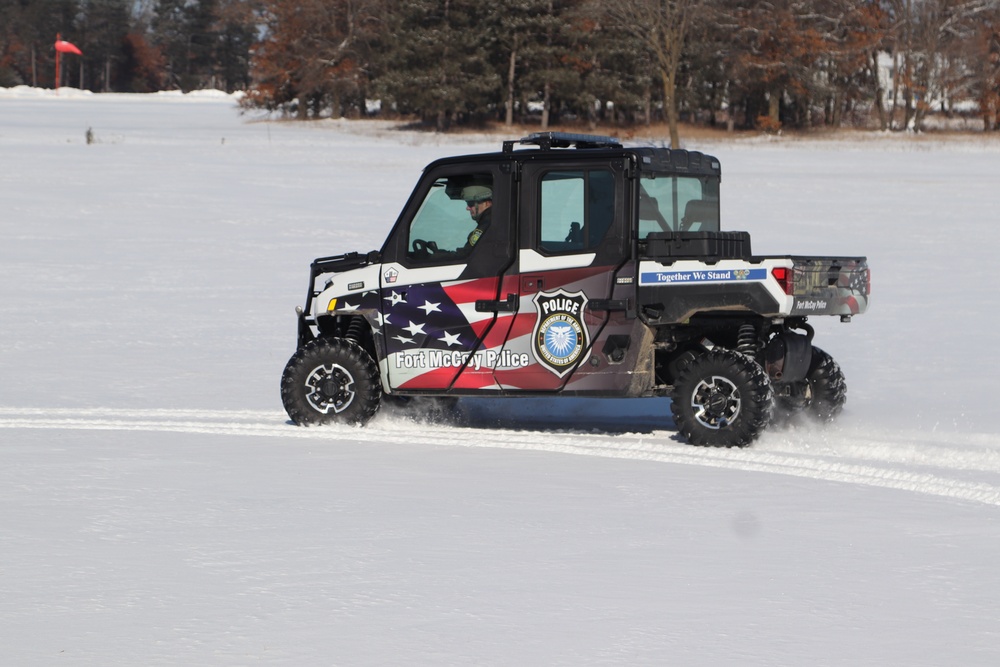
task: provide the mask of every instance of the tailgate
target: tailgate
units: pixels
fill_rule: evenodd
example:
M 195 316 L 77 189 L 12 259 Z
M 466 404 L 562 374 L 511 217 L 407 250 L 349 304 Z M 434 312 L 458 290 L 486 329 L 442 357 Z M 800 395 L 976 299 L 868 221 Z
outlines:
M 867 309 L 870 291 L 870 273 L 865 257 L 842 258 L 822 257 L 793 257 L 791 274 L 784 287 L 786 292 L 793 297 L 792 315 L 834 315 L 849 316 L 864 313 Z

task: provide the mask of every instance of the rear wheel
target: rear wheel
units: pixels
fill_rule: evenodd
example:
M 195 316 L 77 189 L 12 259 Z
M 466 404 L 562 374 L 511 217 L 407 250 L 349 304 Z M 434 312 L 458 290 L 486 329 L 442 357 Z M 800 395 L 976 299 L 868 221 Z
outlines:
M 771 418 L 772 397 L 769 379 L 763 368 L 748 356 L 732 350 L 717 348 L 697 356 L 681 365 L 673 389 L 671 409 L 677 429 L 691 444 L 720 447 L 746 446 L 756 439 L 767 426 Z
M 381 397 L 381 388 L 377 366 L 369 354 L 354 341 L 340 338 L 322 338 L 311 342 L 298 350 L 287 363 L 281 381 L 281 398 L 287 413 L 297 425 L 310 425 L 339 422 L 353 424 L 363 424 L 370 420 L 379 409 Z
M 805 380 L 790 384 L 782 389 L 775 397 L 775 413 L 784 421 L 796 414 L 803 414 L 823 422 L 832 422 L 841 412 L 846 401 L 846 381 L 843 373 L 836 361 L 827 353 L 819 348 L 813 347 L 811 363 Z

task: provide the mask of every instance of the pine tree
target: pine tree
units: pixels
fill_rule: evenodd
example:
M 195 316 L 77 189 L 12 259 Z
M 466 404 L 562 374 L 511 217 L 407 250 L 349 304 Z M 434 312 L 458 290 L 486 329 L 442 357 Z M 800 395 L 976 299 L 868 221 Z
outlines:
M 79 86 L 86 86 L 96 91 L 107 92 L 116 88 L 112 85 L 119 76 L 118 69 L 123 61 L 123 47 L 129 30 L 130 14 L 127 0 L 83 0 L 77 19 L 78 40 L 75 44 L 83 50 L 81 71 L 86 72 Z
M 256 40 L 257 24 L 257 17 L 263 6 L 263 0 L 218 0 L 214 11 L 215 31 L 217 36 L 214 55 L 214 67 L 223 89 L 229 92 L 246 89 L 251 83 L 250 73 L 251 51 Z
M 443 132 L 454 122 L 463 122 L 483 116 L 498 108 L 503 96 L 501 79 L 490 59 L 490 53 L 495 50 L 495 33 L 488 29 L 488 6 L 474 0 L 410 0 L 389 3 L 387 32 L 380 45 L 385 53 L 380 63 L 379 90 L 402 114 L 414 114 Z
M 191 28 L 187 10 L 187 0 L 158 0 L 151 23 L 152 41 L 163 55 L 165 67 L 166 86 L 182 88 L 182 79 L 190 73 L 190 34 Z

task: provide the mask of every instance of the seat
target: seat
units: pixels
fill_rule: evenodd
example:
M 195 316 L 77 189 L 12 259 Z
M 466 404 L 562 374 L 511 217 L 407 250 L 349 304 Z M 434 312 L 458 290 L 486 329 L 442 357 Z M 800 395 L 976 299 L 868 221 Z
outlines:
M 719 231 L 719 219 L 718 202 L 705 200 L 691 200 L 686 204 L 684 216 L 681 221 L 681 226 L 680 231 L 691 231 L 691 227 L 697 223 L 701 223 L 701 228 L 697 231 Z
M 657 222 L 662 231 L 667 232 L 672 231 L 669 223 L 663 216 L 660 210 L 658 199 L 649 195 L 644 191 L 640 191 L 638 216 L 640 220 L 651 220 Z

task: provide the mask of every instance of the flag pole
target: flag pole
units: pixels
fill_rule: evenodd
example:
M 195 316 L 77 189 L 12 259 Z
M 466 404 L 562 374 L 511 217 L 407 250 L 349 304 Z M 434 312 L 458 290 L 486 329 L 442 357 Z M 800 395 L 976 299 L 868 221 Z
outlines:
M 57 47 L 55 58 L 55 88 L 57 95 L 60 85 L 60 63 L 61 51 Z M 56 43 L 61 42 L 61 33 L 57 33 Z
M 61 72 L 60 66 L 61 60 L 61 55 L 63 52 L 72 53 L 83 56 L 81 50 L 72 43 L 61 40 L 61 33 L 57 33 L 56 41 L 54 45 L 56 53 L 55 63 L 56 65 L 56 73 L 55 88 L 57 93 L 60 86 Z

